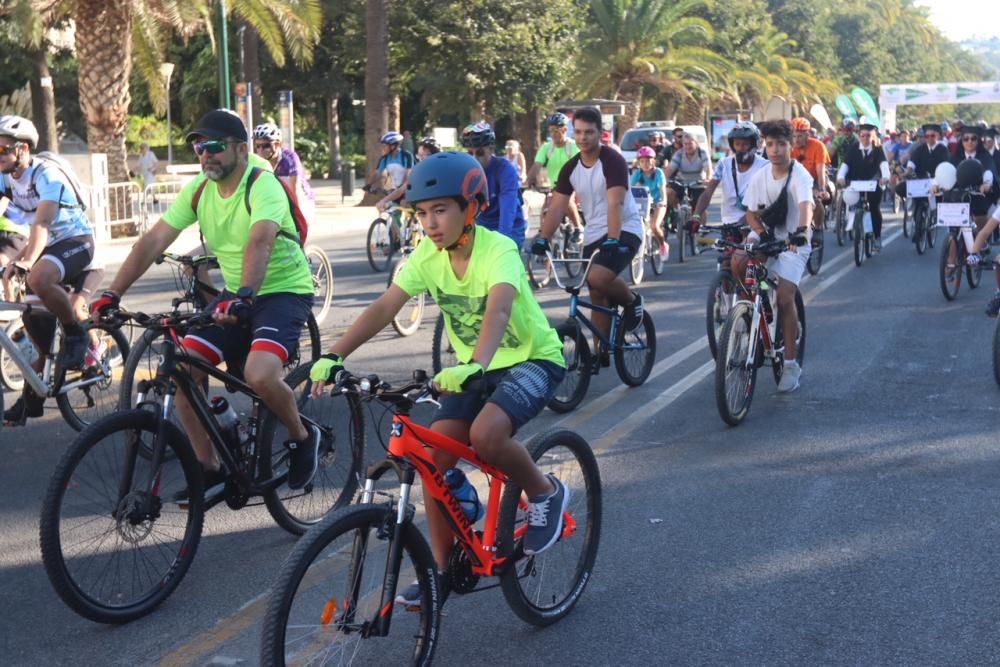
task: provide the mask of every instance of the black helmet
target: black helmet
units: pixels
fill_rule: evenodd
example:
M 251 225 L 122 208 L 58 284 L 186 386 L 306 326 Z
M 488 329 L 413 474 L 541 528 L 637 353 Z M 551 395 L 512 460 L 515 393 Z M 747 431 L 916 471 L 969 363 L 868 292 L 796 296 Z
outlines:
M 496 136 L 491 124 L 481 121 L 465 127 L 461 135 L 461 145 L 465 148 L 477 148 L 481 147 L 494 146 L 496 142 Z
M 439 142 L 433 136 L 426 136 L 419 140 L 418 147 L 425 147 L 431 154 L 435 154 L 441 152 L 442 148 Z
M 961 188 L 973 188 L 983 185 L 984 167 L 977 159 L 964 159 L 958 166 L 956 172 L 956 187 Z
M 752 121 L 740 121 L 731 129 L 727 136 L 730 148 L 734 151 L 733 144 L 734 140 L 739 139 L 746 139 L 750 141 L 752 149 L 756 149 L 759 143 L 760 135 L 758 127 Z

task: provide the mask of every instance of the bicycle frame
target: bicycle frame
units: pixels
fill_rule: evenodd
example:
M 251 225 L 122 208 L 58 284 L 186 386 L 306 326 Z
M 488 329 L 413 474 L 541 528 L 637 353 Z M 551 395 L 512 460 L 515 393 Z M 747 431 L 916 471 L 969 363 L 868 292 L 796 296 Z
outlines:
M 570 300 L 569 317 L 582 323 L 600 342 L 607 351 L 613 353 L 616 348 L 615 344 L 617 329 L 621 324 L 618 309 L 597 305 L 581 299 L 579 294 L 581 289 L 586 283 L 596 252 L 588 258 L 579 283 L 574 286 L 567 286 L 562 283 L 554 271 L 554 276 L 558 286 L 570 294 Z M 606 337 L 592 322 L 588 317 L 579 311 L 580 306 L 606 315 L 612 320 L 609 333 Z M 580 262 L 580 259 L 557 259 L 552 257 L 550 252 L 546 252 L 547 259 L 551 262 Z
M 402 560 L 401 527 L 413 518 L 409 506 L 411 490 L 417 475 L 423 481 L 427 502 L 433 500 L 449 523 L 456 538 L 468 557 L 474 574 L 489 577 L 501 575 L 507 566 L 521 559 L 524 554 L 518 549 L 505 556 L 498 556 L 497 538 L 500 504 L 504 486 L 508 481 L 505 474 L 480 459 L 472 448 L 447 436 L 415 423 L 409 417 L 408 410 L 397 402 L 389 439 L 387 458 L 368 467 L 361 504 L 372 504 L 375 495 L 374 484 L 385 472 L 394 471 L 400 480 L 400 492 L 396 508 L 395 533 L 390 544 L 378 615 L 370 624 L 368 631 L 370 636 L 384 636 L 388 634 L 395 600 L 398 573 Z M 440 450 L 469 463 L 489 476 L 490 482 L 482 538 L 478 535 L 457 498 L 453 495 L 444 478 L 444 472 L 437 467 L 431 454 L 432 450 Z M 576 523 L 570 512 L 564 512 L 561 540 L 576 533 Z M 359 550 L 364 549 L 366 537 L 358 535 L 355 542 L 352 563 L 357 562 Z M 352 572 L 351 580 L 355 582 L 352 599 L 357 599 L 360 576 Z M 515 544 L 528 528 L 522 525 L 513 534 Z M 353 622 L 353 613 L 347 613 L 344 618 L 347 623 Z M 428 399 L 417 399 L 417 404 Z
M 23 356 L 16 343 L 0 327 L 0 345 L 10 356 L 12 360 L 21 372 L 25 381 L 39 397 L 51 397 L 94 384 L 103 380 L 103 376 L 98 376 L 73 382 L 56 387 L 52 386 L 54 359 L 57 353 L 58 338 L 54 336 L 49 352 L 44 356 L 44 367 L 40 376 Z M 21 312 L 26 314 L 36 310 L 49 316 L 54 317 L 43 308 L 36 308 L 29 304 L 0 301 L 0 310 L 12 310 Z

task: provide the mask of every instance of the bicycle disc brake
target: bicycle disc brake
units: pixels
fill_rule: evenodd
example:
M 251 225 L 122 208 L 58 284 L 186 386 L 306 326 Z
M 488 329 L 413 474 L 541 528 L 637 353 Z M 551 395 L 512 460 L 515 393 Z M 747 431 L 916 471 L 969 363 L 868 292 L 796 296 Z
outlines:
M 459 594 L 471 593 L 476 587 L 480 579 L 480 575 L 473 573 L 471 561 L 461 544 L 455 543 L 448 560 L 448 568 L 450 589 Z M 482 539 L 482 531 L 476 531 L 477 535 Z

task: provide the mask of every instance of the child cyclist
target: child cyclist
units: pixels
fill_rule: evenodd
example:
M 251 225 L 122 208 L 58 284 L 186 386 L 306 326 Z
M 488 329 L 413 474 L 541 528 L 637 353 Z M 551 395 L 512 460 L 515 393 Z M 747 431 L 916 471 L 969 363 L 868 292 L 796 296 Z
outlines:
M 344 359 L 386 326 L 411 297 L 429 290 L 444 314 L 447 332 L 460 363 L 437 374 L 433 381 L 443 393 L 431 429 L 471 445 L 479 458 L 504 472 L 529 497 L 528 526 L 523 542 L 526 555 L 537 554 L 555 544 L 562 530 L 562 517 L 571 492 L 553 475 L 543 475 L 524 448 L 513 439 L 514 434 L 545 407 L 565 373 L 562 343 L 533 297 L 517 246 L 509 238 L 474 223 L 489 201 L 485 173 L 477 160 L 466 153 L 444 152 L 427 157 L 412 169 L 405 196 L 426 234 L 386 293 L 376 300 L 312 368 L 313 396 L 318 398 L 343 366 Z M 445 574 L 454 539 L 446 515 L 433 503 L 426 504 L 426 512 L 434 556 L 441 578 Z M 415 582 L 397 596 L 397 602 L 409 606 L 420 605 L 420 588 Z M 442 451 L 434 451 L 434 463 L 443 471 L 455 465 L 455 458 Z M 463 390 L 469 380 L 484 379 L 487 392 Z

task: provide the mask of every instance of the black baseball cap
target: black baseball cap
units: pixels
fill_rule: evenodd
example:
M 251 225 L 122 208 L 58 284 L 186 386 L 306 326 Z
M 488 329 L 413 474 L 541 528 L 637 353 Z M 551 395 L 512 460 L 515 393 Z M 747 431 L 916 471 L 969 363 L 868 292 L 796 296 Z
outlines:
M 244 142 L 248 142 L 248 132 L 241 118 L 233 111 L 226 109 L 216 109 L 205 114 L 199 121 L 195 129 L 186 135 L 186 141 L 190 142 L 197 137 L 204 137 L 210 139 L 222 139 L 231 137 Z
M 926 123 L 922 125 L 922 128 L 925 132 L 930 131 L 936 132 L 938 135 L 942 134 L 942 129 L 940 124 L 934 123 Z

